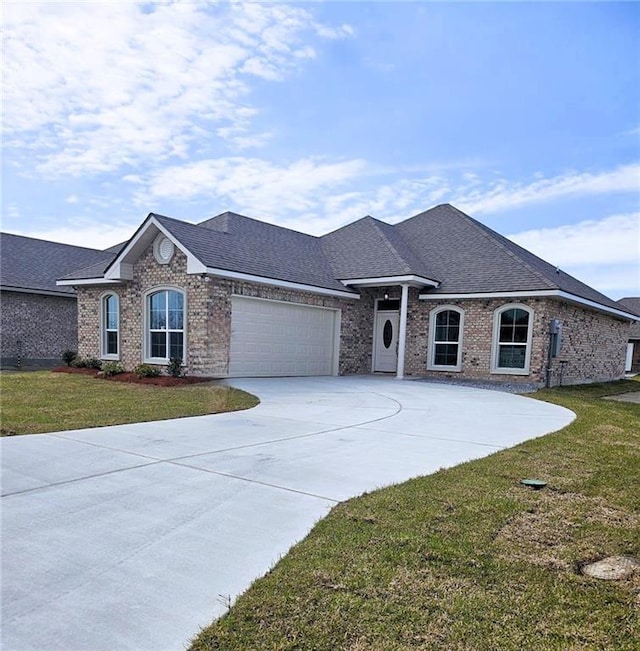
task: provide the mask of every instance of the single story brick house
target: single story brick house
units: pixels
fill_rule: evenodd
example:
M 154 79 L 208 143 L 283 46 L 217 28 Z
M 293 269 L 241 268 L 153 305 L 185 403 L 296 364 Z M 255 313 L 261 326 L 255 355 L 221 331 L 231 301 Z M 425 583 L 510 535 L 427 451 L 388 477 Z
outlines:
M 625 366 L 625 372 L 640 373 L 640 320 L 631 324 L 627 347 L 627 354 Z M 640 316 L 640 297 L 627 297 L 619 300 L 618 303 L 626 310 Z
M 76 293 L 71 286 L 59 286 L 55 283 L 61 276 L 79 268 L 98 263 L 106 264 L 113 259 L 113 251 L 102 251 L 0 232 L 0 362 L 4 368 L 49 366 L 59 364 L 63 352 L 68 349 L 77 350 L 77 306 Z
M 536 385 L 614 380 L 623 377 L 629 326 L 634 317 L 621 305 L 522 248 L 452 206 L 445 203 L 392 226 L 368 216 L 318 238 L 228 212 L 195 225 L 152 213 L 112 260 L 68 275 L 57 284 L 78 290 L 79 354 L 120 361 L 128 370 L 142 362 L 164 366 L 171 357 L 181 357 L 188 374 L 219 377 L 320 375 L 390 373 L 400 377 L 443 377 L 518 382 Z

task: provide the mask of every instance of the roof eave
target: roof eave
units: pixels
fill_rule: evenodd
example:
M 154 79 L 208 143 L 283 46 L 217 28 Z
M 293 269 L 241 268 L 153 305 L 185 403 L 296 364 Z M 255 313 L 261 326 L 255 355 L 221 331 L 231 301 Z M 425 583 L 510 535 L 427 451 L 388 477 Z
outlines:
M 187 273 L 193 274 L 205 272 L 205 265 L 178 239 L 158 220 L 152 212 L 125 246 L 107 268 L 103 277 L 111 281 L 118 280 L 132 280 L 132 264 L 142 252 L 153 240 L 157 236 L 157 232 L 149 233 L 152 227 L 159 231 L 173 243 L 175 247 L 184 253 L 187 258 Z
M 343 279 L 339 280 L 346 286 L 369 287 L 392 286 L 406 284 L 413 287 L 431 287 L 436 288 L 440 285 L 439 281 L 413 274 L 406 274 L 404 275 Z
M 287 289 L 291 289 L 324 295 L 333 296 L 338 298 L 359 299 L 360 295 L 354 292 L 344 291 L 323 287 L 279 279 L 233 271 L 218 268 L 206 267 L 203 274 L 233 280 L 238 280 L 272 286 Z
M 588 299 L 557 289 L 550 290 L 527 290 L 517 291 L 495 292 L 457 293 L 441 293 L 419 294 L 419 300 L 445 300 L 486 298 L 520 298 L 549 297 L 562 299 L 574 303 L 586 306 L 599 311 L 632 321 L 636 321 L 640 320 L 638 316 L 622 310 L 616 309 Z

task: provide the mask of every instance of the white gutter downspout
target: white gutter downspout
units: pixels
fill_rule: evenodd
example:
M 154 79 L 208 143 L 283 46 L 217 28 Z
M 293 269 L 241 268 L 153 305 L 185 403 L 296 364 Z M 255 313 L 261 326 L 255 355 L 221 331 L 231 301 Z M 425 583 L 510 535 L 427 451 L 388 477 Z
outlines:
M 396 379 L 404 379 L 404 368 L 406 341 L 407 312 L 408 304 L 408 294 L 409 284 L 401 284 L 402 291 L 400 309 L 399 335 L 398 340 L 398 358 Z

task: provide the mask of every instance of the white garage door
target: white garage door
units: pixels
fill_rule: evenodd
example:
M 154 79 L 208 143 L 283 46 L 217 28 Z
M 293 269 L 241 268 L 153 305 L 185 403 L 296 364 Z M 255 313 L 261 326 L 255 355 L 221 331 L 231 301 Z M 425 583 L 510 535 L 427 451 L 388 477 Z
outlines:
M 230 356 L 230 377 L 333 375 L 334 367 L 337 310 L 274 301 L 242 297 L 232 297 L 232 326 Z

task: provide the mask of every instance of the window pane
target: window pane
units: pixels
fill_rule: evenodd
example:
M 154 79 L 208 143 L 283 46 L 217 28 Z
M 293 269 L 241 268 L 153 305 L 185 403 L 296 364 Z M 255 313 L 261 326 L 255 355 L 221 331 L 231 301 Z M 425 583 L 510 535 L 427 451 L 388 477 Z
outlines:
M 170 310 L 169 313 L 169 326 L 168 324 L 169 329 L 181 330 L 183 327 L 183 314 L 182 310 Z
M 501 368 L 525 368 L 526 346 L 518 346 L 500 345 L 499 352 L 498 366 Z
M 118 300 L 116 296 L 112 295 L 106 297 L 104 302 L 105 324 L 106 328 L 114 330 L 118 328 Z
M 439 312 L 436 316 L 436 325 L 439 326 L 446 326 L 447 324 L 447 318 L 448 312 L 446 311 L 441 311 L 443 312 Z
M 502 325 L 512 325 L 514 322 L 516 309 L 509 309 L 502 312 L 501 317 L 501 321 Z
M 149 296 L 150 316 L 150 329 L 166 329 L 166 292 L 158 292 Z
M 183 296 L 180 292 L 170 291 L 168 293 L 168 302 L 170 310 L 183 310 Z
M 513 326 L 509 325 L 507 326 L 501 325 L 500 330 L 499 342 L 509 342 L 513 341 Z
M 170 350 L 169 354 L 169 358 L 174 357 L 179 357 L 183 360 L 183 333 L 177 333 L 173 332 L 169 334 Z
M 446 326 L 444 326 L 438 325 L 437 327 L 436 325 L 435 337 L 435 341 L 446 341 L 447 339 L 447 330 Z
M 458 348 L 458 344 L 436 344 L 435 347 L 434 364 L 440 366 L 457 366 Z
M 106 354 L 113 355 L 118 355 L 118 333 L 115 331 L 108 331 L 106 334 Z
M 519 309 L 514 310 L 515 314 L 515 322 L 517 325 L 526 326 L 528 325 L 529 315 L 526 311 Z
M 452 342 L 458 342 L 459 338 L 459 326 L 457 325 L 450 325 L 448 332 L 448 334 L 447 341 Z
M 527 324 L 523 326 L 519 325 L 514 326 L 513 341 L 520 343 L 527 343 L 528 328 Z
M 152 332 L 150 342 L 151 340 L 151 349 L 150 351 L 151 357 L 158 358 L 166 358 L 166 333 L 162 332 Z

